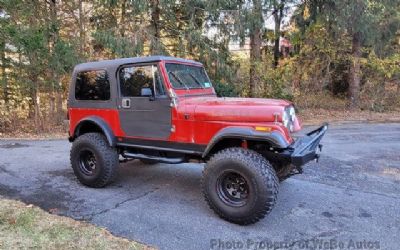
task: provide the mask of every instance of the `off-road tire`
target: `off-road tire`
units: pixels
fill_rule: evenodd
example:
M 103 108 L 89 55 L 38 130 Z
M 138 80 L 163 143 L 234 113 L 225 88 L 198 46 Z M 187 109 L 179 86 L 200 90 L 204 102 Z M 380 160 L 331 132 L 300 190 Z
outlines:
M 217 215 L 226 220 L 236 224 L 245 225 L 254 223 L 265 217 L 272 209 L 276 203 L 279 184 L 278 178 L 272 165 L 261 155 L 254 151 L 242 148 L 227 148 L 215 154 L 207 163 L 203 171 L 203 177 L 201 182 L 203 194 L 209 206 Z M 247 200 L 244 205 L 238 206 L 234 206 L 227 203 L 219 194 L 219 178 L 226 175 L 230 171 L 233 173 L 237 173 L 242 176 L 247 183 L 249 191 Z
M 109 145 L 104 135 L 97 133 L 86 133 L 76 139 L 73 143 L 70 154 L 70 159 L 73 170 L 78 180 L 83 184 L 90 187 L 99 188 L 103 187 L 112 182 L 114 178 L 119 165 L 119 156 L 117 150 Z M 85 174 L 85 172 L 81 166 L 81 154 L 86 151 L 91 152 L 95 159 L 95 169 L 91 175 Z

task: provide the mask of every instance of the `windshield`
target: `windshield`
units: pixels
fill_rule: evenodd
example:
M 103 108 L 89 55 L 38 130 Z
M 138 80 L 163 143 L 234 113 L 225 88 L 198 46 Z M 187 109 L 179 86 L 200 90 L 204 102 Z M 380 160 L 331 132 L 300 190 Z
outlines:
M 210 81 L 203 67 L 187 65 L 182 64 L 166 63 L 166 68 L 170 82 L 175 89 L 184 89 L 207 88 L 211 88 L 212 86 Z

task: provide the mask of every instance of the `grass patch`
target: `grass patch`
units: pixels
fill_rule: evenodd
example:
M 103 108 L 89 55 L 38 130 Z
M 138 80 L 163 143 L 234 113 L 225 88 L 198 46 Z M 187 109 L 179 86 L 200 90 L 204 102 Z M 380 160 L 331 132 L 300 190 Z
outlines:
M 0 249 L 151 249 L 150 247 L 136 242 L 114 236 L 105 229 L 83 222 L 79 222 L 69 218 L 50 214 L 37 207 L 31 205 L 27 205 L 22 202 L 4 199 L 0 199 Z

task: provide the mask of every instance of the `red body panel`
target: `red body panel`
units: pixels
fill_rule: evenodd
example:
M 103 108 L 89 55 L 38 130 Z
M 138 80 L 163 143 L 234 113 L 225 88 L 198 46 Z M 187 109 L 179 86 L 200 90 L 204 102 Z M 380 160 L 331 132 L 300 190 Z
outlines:
M 179 105 L 177 109 L 174 123 L 176 127 L 176 139 L 182 139 L 187 142 L 202 144 L 208 144 L 211 139 L 222 129 L 228 127 L 247 127 L 254 128 L 260 126 L 271 128 L 271 131 L 277 131 L 281 133 L 290 144 L 292 141 L 289 131 L 280 124 L 275 123 L 275 114 L 280 115 L 285 107 L 291 103 L 279 100 L 259 99 L 235 98 L 220 98 L 207 96 L 205 97 L 180 97 Z
M 228 127 L 247 127 L 254 128 L 260 126 L 270 128 L 271 131 L 277 131 L 282 134 L 289 144 L 293 142 L 288 130 L 280 123 L 281 119 L 281 115 L 285 107 L 291 105 L 291 103 L 283 100 L 265 99 L 233 98 L 216 98 L 213 87 L 204 89 L 173 90 L 178 97 L 178 106 L 172 108 L 172 124 L 175 128 L 175 132 L 171 132 L 168 141 L 200 144 L 207 145 L 214 136 L 222 129 Z M 120 123 L 118 109 L 95 109 L 69 108 L 70 126 L 70 135 L 73 136 L 76 127 L 83 118 L 90 116 L 96 116 L 102 118 L 109 126 L 117 137 L 125 137 L 125 133 L 121 128 Z M 171 89 L 171 85 L 168 79 L 165 67 L 165 61 L 160 62 L 162 73 L 167 89 Z M 295 131 L 300 130 L 300 123 L 296 117 L 295 126 Z M 156 138 L 146 138 L 149 139 L 158 139 Z
M 68 111 L 69 112 L 70 126 L 69 131 L 70 135 L 73 135 L 76 127 L 80 121 L 87 117 L 92 116 L 96 116 L 103 119 L 109 126 L 113 131 L 115 136 L 120 137 L 124 137 L 125 133 L 121 129 L 120 123 L 119 114 L 117 109 L 97 109 L 77 108 L 69 108 Z

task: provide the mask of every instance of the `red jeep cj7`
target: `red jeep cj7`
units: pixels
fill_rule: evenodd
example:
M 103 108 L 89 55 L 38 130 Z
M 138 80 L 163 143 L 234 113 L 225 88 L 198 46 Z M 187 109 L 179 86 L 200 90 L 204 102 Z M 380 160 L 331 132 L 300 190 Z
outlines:
M 301 129 L 292 103 L 282 100 L 238 98 L 218 98 L 201 63 L 172 57 L 155 56 L 153 57 L 131 58 L 85 63 L 76 66 L 74 70 L 68 103 L 68 110 L 70 121 L 69 140 L 73 143 L 70 157 L 73 170 L 80 182 L 91 187 L 103 187 L 111 182 L 116 173 L 120 160 L 137 159 L 146 164 L 164 163 L 175 164 L 187 162 L 206 162 L 202 179 L 202 187 L 205 198 L 209 205 L 220 217 L 238 224 L 251 224 L 261 219 L 272 210 L 277 198 L 279 181 L 302 171 L 301 166 L 310 161 L 318 158 L 317 152 L 321 149 L 320 142 L 327 128 L 326 124 L 295 141 L 290 134 Z

